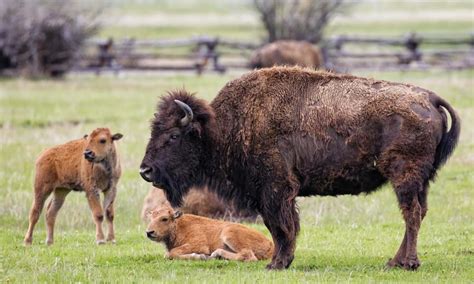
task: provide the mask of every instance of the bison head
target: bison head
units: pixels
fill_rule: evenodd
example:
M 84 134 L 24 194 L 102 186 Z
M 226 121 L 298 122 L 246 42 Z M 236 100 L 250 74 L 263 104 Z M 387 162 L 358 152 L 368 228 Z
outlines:
M 184 195 L 192 185 L 199 183 L 203 176 L 201 164 L 209 157 L 211 131 L 214 118 L 214 113 L 207 103 L 182 90 L 171 92 L 159 102 L 151 128 L 151 137 L 146 148 L 146 152 L 140 167 L 140 174 L 147 182 L 152 182 L 154 186 L 164 189 L 168 199 L 173 206 L 180 206 Z
M 115 153 L 115 148 L 114 141 L 121 139 L 123 136 L 122 134 L 118 133 L 112 135 L 108 128 L 97 128 L 89 135 L 85 135 L 84 138 L 86 141 L 85 148 L 83 154 L 86 160 L 92 163 L 98 163 L 104 161 L 106 158 Z

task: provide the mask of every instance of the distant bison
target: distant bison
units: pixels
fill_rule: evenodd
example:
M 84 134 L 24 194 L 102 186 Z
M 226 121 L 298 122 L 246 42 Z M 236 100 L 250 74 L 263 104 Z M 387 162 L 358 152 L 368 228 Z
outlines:
M 172 205 L 177 207 L 190 186 L 207 186 L 222 196 L 235 200 L 243 207 L 250 207 L 258 210 L 273 237 L 275 249 L 272 261 L 267 267 L 271 269 L 288 268 L 294 257 L 296 235 L 299 230 L 299 218 L 295 201 L 296 196 L 356 194 L 373 192 L 389 181 L 393 185 L 406 225 L 405 237 L 398 252 L 387 265 L 415 269 L 420 265 L 417 254 L 417 237 L 421 222 L 427 211 L 427 197 L 429 181 L 434 179 L 437 171 L 454 150 L 460 131 L 460 122 L 456 113 L 448 103 L 430 91 L 411 85 L 303 69 L 276 67 L 251 72 L 226 84 L 210 105 L 184 91 L 171 92 L 159 102 L 140 172 L 144 179 L 164 189 Z M 452 120 L 448 132 L 448 114 Z
M 223 219 L 233 221 L 255 221 L 258 213 L 247 210 L 240 210 L 231 204 L 228 204 L 221 199 L 214 191 L 211 191 L 206 188 L 201 189 L 195 188 L 191 188 L 183 198 L 183 203 L 179 210 L 184 213 L 218 219 Z M 142 218 L 145 222 L 149 222 L 149 212 L 158 209 L 163 208 L 170 205 L 162 189 L 153 187 L 149 192 L 145 198 L 141 214 Z
M 315 69 L 319 68 L 323 68 L 323 57 L 320 49 L 308 42 L 304 41 L 281 40 L 266 45 L 255 51 L 250 60 L 250 68 L 261 68 L 277 66 L 294 66 L 307 67 Z
M 83 138 L 71 141 L 65 144 L 53 147 L 46 150 L 41 154 L 36 163 L 36 172 L 34 184 L 34 199 L 29 218 L 29 227 L 23 242 L 27 245 L 32 243 L 33 230 L 38 220 L 45 202 L 49 195 L 53 192 L 53 196 L 48 205 L 46 214 L 47 232 L 47 238 L 46 243 L 49 245 L 53 243 L 54 225 L 57 214 L 70 191 L 85 191 L 93 216 L 96 226 L 96 240 L 97 244 L 105 243 L 102 227 L 104 212 L 109 225 L 107 241 L 115 242 L 114 227 L 114 202 L 116 194 L 116 186 L 121 174 L 120 162 L 114 142 L 122 138 L 122 134 L 112 134 L 108 128 L 99 128 Z M 100 203 L 100 195 L 102 191 L 104 195 L 103 208 Z
M 164 242 L 167 249 L 167 257 L 171 259 L 187 259 L 204 260 L 212 258 L 222 258 L 231 260 L 248 261 L 255 261 L 264 259 L 268 259 L 272 256 L 273 248 L 273 243 L 269 240 L 261 233 L 253 229 L 244 226 L 240 224 L 211 219 L 190 214 L 183 214 L 179 211 L 175 211 L 170 207 L 165 207 L 151 212 L 151 220 L 146 233 L 148 238 L 157 242 Z

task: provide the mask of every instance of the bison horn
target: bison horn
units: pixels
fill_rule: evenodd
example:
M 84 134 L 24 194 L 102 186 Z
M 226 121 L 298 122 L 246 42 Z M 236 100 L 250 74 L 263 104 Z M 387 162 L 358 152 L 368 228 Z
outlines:
M 174 100 L 175 103 L 184 111 L 185 115 L 181 120 L 181 125 L 184 126 L 188 125 L 193 119 L 193 112 L 191 108 L 186 104 L 183 102 L 179 100 Z

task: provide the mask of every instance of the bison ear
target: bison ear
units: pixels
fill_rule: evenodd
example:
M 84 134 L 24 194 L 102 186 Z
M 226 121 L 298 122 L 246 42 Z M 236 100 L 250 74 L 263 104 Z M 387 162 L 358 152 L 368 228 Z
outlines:
M 175 219 L 176 219 L 182 216 L 182 212 L 178 210 L 174 212 L 173 217 Z
M 124 136 L 120 133 L 117 133 L 112 136 L 112 140 L 119 140 Z

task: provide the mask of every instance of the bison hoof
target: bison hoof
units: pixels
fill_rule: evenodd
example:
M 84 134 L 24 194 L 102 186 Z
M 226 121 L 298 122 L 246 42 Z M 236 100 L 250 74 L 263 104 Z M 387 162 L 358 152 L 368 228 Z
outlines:
M 403 267 L 403 263 L 401 262 L 402 261 L 396 258 L 392 258 L 394 259 L 391 259 L 387 262 L 386 267 L 389 269 L 397 267 Z
M 221 259 L 222 257 L 221 253 L 221 249 L 218 249 L 214 251 L 210 256 L 210 258 Z
M 98 245 L 102 245 L 106 243 L 105 240 L 96 240 L 96 244 Z
M 45 242 L 47 246 L 49 246 L 53 244 L 55 242 L 52 240 L 47 239 Z
M 404 261 L 403 266 L 403 268 L 407 270 L 416 270 L 420 265 L 421 264 L 418 258 L 408 258 Z
M 281 270 L 285 268 L 281 263 L 269 263 L 266 267 L 267 270 Z
M 192 252 L 191 257 L 198 260 L 208 260 L 209 258 L 209 257 L 203 254 L 193 253 Z
M 115 239 L 106 240 L 112 244 L 116 244 L 116 240 Z

